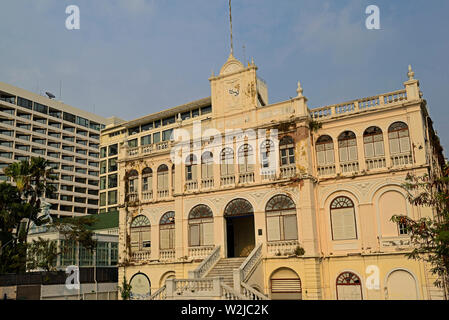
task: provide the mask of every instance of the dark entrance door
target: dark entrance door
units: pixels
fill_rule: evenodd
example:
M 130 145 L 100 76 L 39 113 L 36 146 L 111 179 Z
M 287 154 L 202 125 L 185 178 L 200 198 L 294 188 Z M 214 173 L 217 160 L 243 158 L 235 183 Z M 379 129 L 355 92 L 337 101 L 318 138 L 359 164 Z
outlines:
M 225 209 L 226 229 L 227 257 L 231 258 L 234 257 L 245 257 L 249 255 L 255 246 L 254 221 L 254 217 L 252 205 L 247 200 L 241 199 L 237 199 L 230 202 Z

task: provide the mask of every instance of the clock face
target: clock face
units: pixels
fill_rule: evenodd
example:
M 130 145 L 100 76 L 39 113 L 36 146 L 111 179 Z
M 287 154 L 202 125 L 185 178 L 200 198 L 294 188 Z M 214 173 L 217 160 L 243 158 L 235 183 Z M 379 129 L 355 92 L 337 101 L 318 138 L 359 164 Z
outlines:
M 238 80 L 231 80 L 225 84 L 225 94 L 227 107 L 232 109 L 237 106 L 241 95 L 241 88 L 240 81 Z

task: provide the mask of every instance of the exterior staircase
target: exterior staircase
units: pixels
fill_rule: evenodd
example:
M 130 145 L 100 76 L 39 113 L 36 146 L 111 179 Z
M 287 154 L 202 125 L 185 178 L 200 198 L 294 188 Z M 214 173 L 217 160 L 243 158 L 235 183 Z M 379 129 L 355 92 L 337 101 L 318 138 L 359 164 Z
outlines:
M 234 280 L 233 279 L 233 270 L 238 269 L 246 259 L 245 257 L 241 258 L 224 258 L 220 259 L 212 269 L 206 274 L 205 278 L 210 278 L 219 277 L 223 278 L 223 282 L 228 286 L 233 287 Z

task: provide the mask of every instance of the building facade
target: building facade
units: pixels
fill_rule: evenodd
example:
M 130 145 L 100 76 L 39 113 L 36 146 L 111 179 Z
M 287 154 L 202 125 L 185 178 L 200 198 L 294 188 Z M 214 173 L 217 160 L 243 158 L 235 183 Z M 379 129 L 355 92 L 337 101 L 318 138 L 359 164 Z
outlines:
M 405 254 L 411 250 L 410 238 L 402 226 L 390 221 L 391 216 L 400 214 L 415 218 L 434 216 L 431 209 L 411 206 L 401 185 L 409 172 L 418 175 L 440 170 L 443 157 L 435 139 L 425 101 L 411 68 L 403 89 L 321 108 L 309 108 L 299 82 L 296 98 L 269 105 L 267 85 L 257 75 L 254 62 L 245 66 L 231 55 L 219 73 L 210 77 L 211 97 L 199 100 L 111 127 L 102 133 L 102 146 L 118 145 L 117 197 L 119 206 L 119 283 L 125 275 L 132 283 L 135 298 L 154 299 L 442 299 L 444 293 L 433 285 L 434 278 L 429 272 L 429 265 L 406 258 Z M 111 137 L 112 131 L 121 133 Z
M 70 106 L 58 101 L 50 99 L 16 87 L 0 82 L 0 168 L 4 168 L 14 161 L 28 160 L 32 157 L 42 157 L 48 160 L 55 171 L 57 178 L 54 184 L 57 190 L 54 196 L 47 200 L 51 205 L 51 215 L 67 215 L 71 216 L 98 213 L 99 191 L 99 156 L 100 130 L 107 124 L 109 120 L 91 113 Z M 5 181 L 9 179 L 1 172 L 0 179 Z

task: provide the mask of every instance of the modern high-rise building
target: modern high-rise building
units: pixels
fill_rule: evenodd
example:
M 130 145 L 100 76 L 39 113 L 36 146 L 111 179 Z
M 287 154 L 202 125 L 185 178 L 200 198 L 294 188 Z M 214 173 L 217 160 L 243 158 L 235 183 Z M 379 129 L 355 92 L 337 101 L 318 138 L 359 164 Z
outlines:
M 57 178 L 54 182 L 57 191 L 51 199 L 46 199 L 51 205 L 51 214 L 59 216 L 71 216 L 87 214 L 94 214 L 98 212 L 99 192 L 99 154 L 100 132 L 111 119 L 106 119 L 92 113 L 75 108 L 56 100 L 47 98 L 2 82 L 0 82 L 0 168 L 4 168 L 14 161 L 26 160 L 32 157 L 42 157 L 48 160 L 51 166 L 56 172 Z M 0 180 L 9 180 L 2 172 L 0 176 Z

